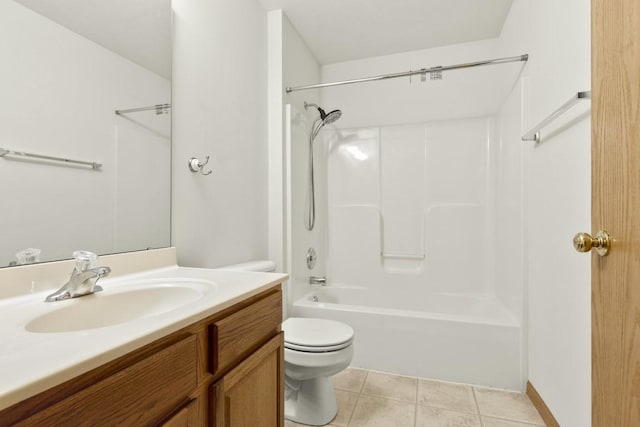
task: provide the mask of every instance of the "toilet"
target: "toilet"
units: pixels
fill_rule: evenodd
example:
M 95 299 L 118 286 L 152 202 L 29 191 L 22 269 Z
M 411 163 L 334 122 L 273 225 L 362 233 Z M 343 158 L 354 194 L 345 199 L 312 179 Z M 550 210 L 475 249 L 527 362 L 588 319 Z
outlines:
M 310 425 L 326 425 L 337 415 L 337 402 L 331 379 L 335 375 L 349 366 L 353 357 L 353 342 L 354 330 L 348 325 L 334 320 L 311 318 L 288 318 L 281 324 L 284 332 L 285 386 L 285 418 L 293 422 Z M 275 267 L 272 261 L 254 261 L 222 268 L 228 270 L 257 271 L 273 271 Z
M 346 324 L 332 320 L 312 318 L 289 318 L 282 323 L 285 339 L 284 349 L 285 369 L 285 418 L 294 422 L 311 425 L 326 425 L 337 415 L 337 402 L 330 376 L 336 375 L 350 365 L 353 355 L 353 329 Z

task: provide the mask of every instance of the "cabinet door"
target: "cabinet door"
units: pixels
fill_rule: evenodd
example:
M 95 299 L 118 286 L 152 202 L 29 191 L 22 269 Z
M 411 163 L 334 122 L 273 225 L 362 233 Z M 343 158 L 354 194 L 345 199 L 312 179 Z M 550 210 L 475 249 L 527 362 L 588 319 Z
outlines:
M 284 423 L 284 371 L 283 332 L 276 336 L 244 360 L 217 383 L 212 386 L 212 394 L 214 414 L 212 416 L 216 427 L 282 427 Z
M 199 399 L 194 399 L 188 404 L 173 415 L 161 423 L 161 427 L 201 427 L 205 422 L 199 418 Z

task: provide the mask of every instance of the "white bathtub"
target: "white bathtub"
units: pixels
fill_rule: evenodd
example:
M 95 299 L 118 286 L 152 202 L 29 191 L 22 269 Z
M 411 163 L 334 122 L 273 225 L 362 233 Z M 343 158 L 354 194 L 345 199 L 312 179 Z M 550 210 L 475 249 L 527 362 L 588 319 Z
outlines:
M 501 302 L 495 298 L 482 296 L 434 295 L 418 300 L 409 296 L 405 298 L 398 295 L 391 299 L 366 288 L 326 286 L 293 303 L 292 316 L 326 318 L 345 322 L 355 329 L 355 351 L 352 366 L 413 376 L 517 390 L 521 390 L 524 382 L 521 370 L 521 327 L 515 318 Z M 393 306 L 394 301 L 402 302 L 403 306 Z

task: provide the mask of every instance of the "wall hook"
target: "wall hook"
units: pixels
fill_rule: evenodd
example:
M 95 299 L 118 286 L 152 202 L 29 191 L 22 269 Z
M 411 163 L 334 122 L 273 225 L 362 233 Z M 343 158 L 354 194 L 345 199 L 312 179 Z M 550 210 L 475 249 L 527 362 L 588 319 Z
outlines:
M 208 164 L 210 156 L 206 156 L 205 160 L 206 161 L 202 162 L 198 159 L 194 157 L 190 158 L 188 164 L 190 170 L 195 173 L 196 172 L 201 172 L 199 173 L 205 176 L 208 175 L 212 173 L 212 169 L 206 172 L 203 171 L 204 166 Z

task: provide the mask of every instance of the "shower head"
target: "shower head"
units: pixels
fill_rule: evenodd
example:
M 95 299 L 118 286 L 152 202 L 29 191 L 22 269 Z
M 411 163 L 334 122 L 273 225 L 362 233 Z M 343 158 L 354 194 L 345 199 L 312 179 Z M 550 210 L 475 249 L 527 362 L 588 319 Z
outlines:
M 318 111 L 320 115 L 320 119 L 322 120 L 322 125 L 330 124 L 336 121 L 340 118 L 342 114 L 341 110 L 333 110 L 327 114 L 324 109 L 323 109 L 316 104 L 308 103 L 305 100 L 304 106 L 306 110 L 309 107 L 315 107 Z
M 335 122 L 341 117 L 342 113 L 340 110 L 335 110 L 331 111 L 327 114 L 322 108 L 315 104 L 311 104 L 304 101 L 304 108 L 314 107 L 318 110 L 320 117 L 315 119 L 312 125 L 309 141 L 309 177 L 308 200 L 308 215 L 305 221 L 305 228 L 310 231 L 313 230 L 315 222 L 315 195 L 314 172 L 314 154 L 313 143 L 316 137 L 324 126 Z
M 340 118 L 342 114 L 341 110 L 334 110 L 326 114 L 324 118 L 322 118 L 323 122 L 323 124 L 330 124 L 336 121 Z

